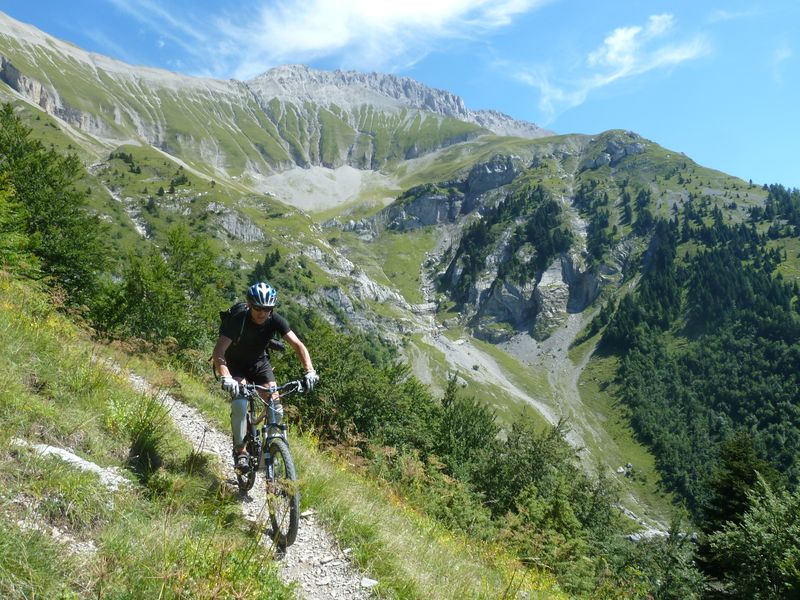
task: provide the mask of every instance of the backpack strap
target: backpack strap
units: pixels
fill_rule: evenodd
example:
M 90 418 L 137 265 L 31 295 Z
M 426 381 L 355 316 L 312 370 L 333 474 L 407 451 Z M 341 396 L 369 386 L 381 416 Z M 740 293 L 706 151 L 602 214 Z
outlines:
M 242 317 L 240 329 L 239 334 L 236 339 L 233 343 L 236 344 L 240 341 L 243 331 L 248 315 L 249 310 L 246 310 L 242 311 Z

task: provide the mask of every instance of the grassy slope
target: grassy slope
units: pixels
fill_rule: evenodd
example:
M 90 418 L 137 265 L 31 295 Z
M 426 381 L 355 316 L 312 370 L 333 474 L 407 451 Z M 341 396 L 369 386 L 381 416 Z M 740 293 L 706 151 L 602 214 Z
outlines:
M 395 288 L 409 303 L 415 304 L 422 303 L 424 299 L 420 291 L 420 270 L 426 254 L 435 244 L 437 233 L 433 228 L 424 228 L 402 234 L 387 230 L 372 242 L 362 242 L 353 234 L 339 232 L 329 235 L 329 239 L 333 238 L 338 246 L 344 246 L 349 258 L 379 284 Z
M 624 486 L 634 496 L 621 498 L 622 504 L 634 510 L 639 516 L 667 523 L 674 498 L 662 488 L 654 458 L 646 446 L 639 442 L 627 418 L 627 412 L 617 399 L 615 379 L 618 362 L 617 358 L 594 355 L 588 362 L 580 377 L 578 386 L 581 399 L 588 409 L 598 414 L 605 415 L 604 428 L 614 443 L 603 448 L 604 462 L 610 466 L 623 466 L 629 463 L 633 465 L 632 474 L 623 480 Z M 599 339 L 595 336 L 572 349 L 570 355 L 573 360 L 577 360 L 581 353 L 592 350 Z
M 313 238 L 308 235 L 311 222 L 306 216 L 269 196 L 254 193 L 246 187 L 226 179 L 197 173 L 184 168 L 169 156 L 149 146 L 127 145 L 104 147 L 75 140 L 76 132 L 51 116 L 6 94 L 13 101 L 26 125 L 32 129 L 31 136 L 63 153 L 76 153 L 87 168 L 93 167 L 77 180 L 76 188 L 88 191 L 88 202 L 91 209 L 104 216 L 116 248 L 123 254 L 144 245 L 130 215 L 137 215 L 138 220 L 146 224 L 150 236 L 158 243 L 162 243 L 169 228 L 178 223 L 185 223 L 193 233 L 210 236 L 221 252 L 232 258 L 238 256 L 246 269 L 264 258 L 265 247 L 270 244 L 284 252 L 295 246 L 298 240 L 314 244 Z M 232 238 L 220 228 L 218 215 L 208 212 L 211 203 L 224 206 L 248 219 L 265 232 L 266 238 L 263 243 L 252 243 Z M 142 173 L 131 173 L 130 165 L 118 158 L 109 159 L 110 152 L 130 154 Z M 177 186 L 174 193 L 168 193 L 171 180 L 184 172 L 190 183 Z M 328 279 L 320 275 L 320 284 L 329 284 Z M 156 194 L 160 186 L 166 191 L 162 197 Z M 0 98 L 7 87 L 0 83 Z
M 365 477 L 345 462 L 319 450 L 313 432 L 299 433 L 293 431 L 290 436 L 302 484 L 302 508 L 314 507 L 320 518 L 336 536 L 342 546 L 353 548 L 352 558 L 360 568 L 381 582 L 376 591 L 381 598 L 501 598 L 504 592 L 527 591 L 530 598 L 562 598 L 555 581 L 546 574 L 523 568 L 500 548 L 449 532 L 430 519 L 408 507 L 392 490 Z M 216 392 L 209 392 L 207 385 L 184 374 L 162 371 L 150 361 L 127 357 L 129 366 L 137 372 L 146 373 L 150 381 L 158 381 L 182 400 L 199 408 L 220 430 L 229 427 L 228 409 Z M 117 360 L 125 359 L 126 355 L 118 353 Z
M 288 593 L 276 580 L 274 563 L 253 542 L 253 534 L 240 517 L 235 497 L 225 490 L 220 465 L 194 455 L 155 405 L 130 389 L 126 382 L 97 365 L 106 354 L 201 409 L 220 429 L 228 428 L 227 407 L 207 383 L 183 374 L 160 370 L 154 363 L 116 349 L 93 345 L 79 329 L 44 303 L 28 303 L 25 313 L 16 309 L 27 298 L 45 298 L 4 274 L 0 275 L 0 351 L 3 360 L 0 441 L 0 531 L 0 593 L 6 597 L 67 593 L 117 598 L 133 591 L 143 597 L 173 597 L 185 589 L 194 597 L 212 597 L 216 592 L 278 599 Z M 470 542 L 441 529 L 425 517 L 407 508 L 396 496 L 317 450 L 312 436 L 295 437 L 295 450 L 303 482 L 304 506 L 313 505 L 343 545 L 352 547 L 357 564 L 379 580 L 378 596 L 390 598 L 494 598 L 504 589 L 531 591 L 536 598 L 562 597 L 550 577 L 523 569 L 499 549 Z M 129 490 L 112 493 L 100 488 L 95 477 L 9 446 L 14 437 L 73 449 L 76 454 L 103 466 L 116 466 L 131 483 Z M 141 423 L 145 441 L 152 440 L 163 463 L 156 471 L 137 470 L 129 458 L 130 434 Z M 94 543 L 97 554 L 84 555 L 67 552 L 50 536 L 50 527 L 55 525 L 79 541 Z M 22 520 L 46 525 L 43 531 L 19 528 Z
M 291 592 L 278 581 L 276 564 L 256 542 L 257 537 L 241 517 L 234 496 L 222 485 L 223 477 L 214 464 L 192 452 L 169 423 L 160 404 L 141 396 L 97 361 L 101 354 L 77 327 L 52 310 L 42 294 L 0 272 L 0 354 L 5 365 L 0 377 L 0 596 L 5 598 L 62 597 L 225 597 L 290 598 Z M 54 458 L 46 458 L 11 443 L 14 438 L 68 449 L 99 466 L 116 468 L 130 483 L 114 493 L 99 484 L 96 475 L 78 470 Z M 133 456 L 149 452 L 162 464 L 156 471 L 147 468 Z M 89 550 L 69 549 L 80 543 Z M 60 542 L 54 535 L 55 527 L 61 532 Z

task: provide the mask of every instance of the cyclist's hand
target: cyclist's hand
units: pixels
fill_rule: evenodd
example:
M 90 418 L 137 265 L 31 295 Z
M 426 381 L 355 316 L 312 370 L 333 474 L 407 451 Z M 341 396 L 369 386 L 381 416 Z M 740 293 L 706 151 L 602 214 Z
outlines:
M 221 385 L 222 389 L 231 395 L 231 397 L 235 397 L 239 395 L 240 391 L 239 383 L 234 379 L 230 376 L 223 376 L 221 380 Z
M 303 378 L 303 386 L 305 391 L 308 392 L 312 391 L 317 383 L 319 382 L 319 377 L 316 372 L 316 371 L 312 369 L 306 372 Z

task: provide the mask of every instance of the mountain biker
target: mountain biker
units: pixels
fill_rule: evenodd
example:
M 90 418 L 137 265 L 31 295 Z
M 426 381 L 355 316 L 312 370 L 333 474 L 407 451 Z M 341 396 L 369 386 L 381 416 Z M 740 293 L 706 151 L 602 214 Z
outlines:
M 214 366 L 221 379 L 222 388 L 232 396 L 231 421 L 234 444 L 235 468 L 243 473 L 249 469 L 247 451 L 244 444 L 248 400 L 239 396 L 239 383 L 243 378 L 249 382 L 276 389 L 276 382 L 266 349 L 276 332 L 280 334 L 293 348 L 305 371 L 303 381 L 306 391 L 312 390 L 319 380 L 307 348 L 292 330 L 287 320 L 273 311 L 277 300 L 277 291 L 266 282 L 258 282 L 249 287 L 247 294 L 247 313 L 244 317 L 244 322 L 231 318 L 222 323 L 212 357 Z M 260 391 L 265 400 L 269 391 Z M 273 395 L 277 400 L 277 392 Z

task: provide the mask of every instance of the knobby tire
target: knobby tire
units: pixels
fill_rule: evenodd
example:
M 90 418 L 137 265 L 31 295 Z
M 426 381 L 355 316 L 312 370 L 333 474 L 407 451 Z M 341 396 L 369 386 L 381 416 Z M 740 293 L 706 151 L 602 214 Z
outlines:
M 294 463 L 288 445 L 284 440 L 277 438 L 271 440 L 269 444 L 269 451 L 272 457 L 274 477 L 272 481 L 266 481 L 267 501 L 274 540 L 279 547 L 286 548 L 294 543 L 299 528 L 300 497 Z

